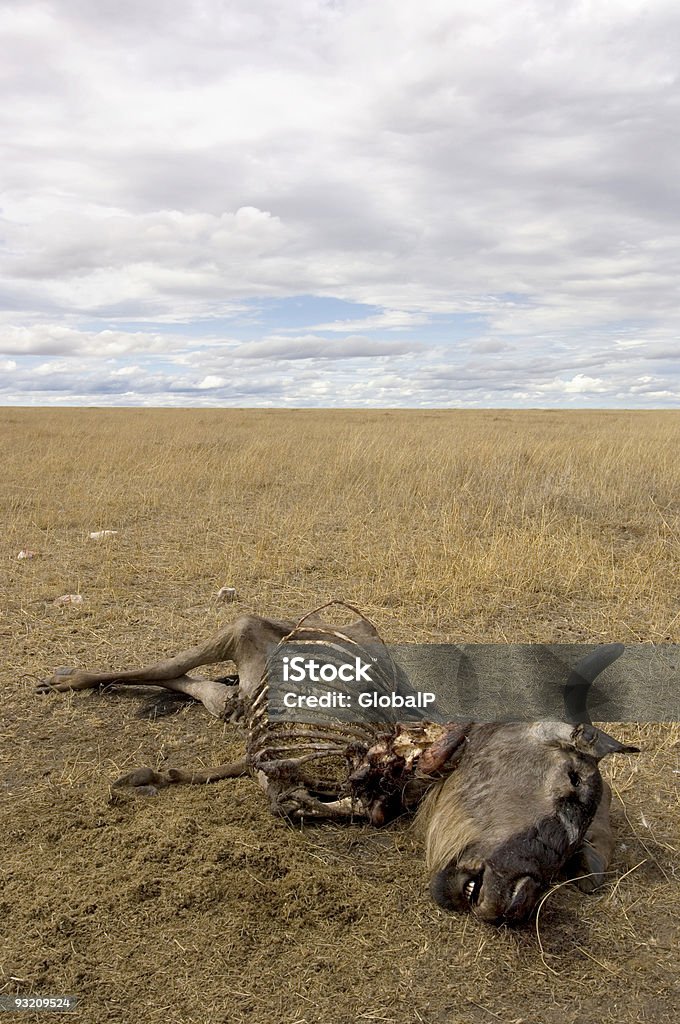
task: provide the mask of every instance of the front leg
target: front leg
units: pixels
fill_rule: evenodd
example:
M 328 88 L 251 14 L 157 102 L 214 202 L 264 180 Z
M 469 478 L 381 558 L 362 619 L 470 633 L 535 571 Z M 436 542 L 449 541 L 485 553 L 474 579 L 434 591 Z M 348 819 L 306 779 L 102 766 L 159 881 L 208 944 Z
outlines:
M 256 774 L 258 783 L 267 795 L 272 813 L 296 821 L 313 818 L 317 820 L 356 820 L 367 819 L 367 812 L 362 803 L 348 796 L 327 802 L 319 799 L 310 793 L 308 789 L 300 786 L 291 787 L 269 776 L 260 769 Z
M 308 817 L 317 820 L 342 820 L 362 818 L 367 817 L 361 807 L 350 796 L 326 802 L 311 795 L 305 788 L 299 788 L 285 795 L 280 805 L 282 813 L 294 820 L 303 820 Z
M 112 783 L 112 787 L 133 789 L 139 795 L 149 796 L 156 795 L 158 789 L 175 784 L 204 785 L 230 778 L 234 778 L 247 775 L 249 771 L 245 758 L 240 760 L 200 771 L 191 772 L 179 769 L 170 769 L 165 773 L 146 767 L 139 768 L 121 776 Z

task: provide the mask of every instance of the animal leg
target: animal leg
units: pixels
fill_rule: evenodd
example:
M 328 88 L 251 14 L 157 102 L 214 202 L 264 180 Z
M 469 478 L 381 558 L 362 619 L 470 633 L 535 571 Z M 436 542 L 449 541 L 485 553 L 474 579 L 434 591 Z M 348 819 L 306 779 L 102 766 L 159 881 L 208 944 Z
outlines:
M 118 683 L 131 684 L 157 684 L 173 690 L 173 686 L 167 686 L 168 681 L 178 680 L 194 667 L 231 660 L 234 649 L 233 627 L 228 627 L 208 642 L 186 650 L 171 658 L 164 659 L 152 665 L 140 668 L 118 671 L 105 671 L 93 672 L 85 670 L 61 668 L 38 686 L 38 692 L 78 690 L 97 687 L 102 685 Z
M 217 766 L 214 768 L 201 771 L 191 772 L 178 769 L 171 769 L 166 773 L 157 772 L 150 768 L 145 767 L 136 769 L 119 777 L 112 785 L 117 788 L 131 788 L 137 790 L 138 795 L 155 795 L 158 789 L 177 784 L 203 785 L 229 778 L 239 777 L 248 773 L 248 767 L 245 759 Z
M 257 780 L 269 799 L 271 809 L 273 813 L 297 821 L 307 818 L 313 818 L 317 820 L 334 820 L 361 819 L 367 816 L 362 804 L 348 796 L 330 801 L 323 801 L 314 796 L 305 787 L 284 788 L 281 783 L 267 776 L 265 772 L 257 771 Z
M 270 647 L 276 644 L 292 627 L 291 623 L 262 619 L 256 616 L 246 615 L 236 620 L 208 641 L 149 666 L 128 670 L 95 672 L 77 669 L 61 668 L 38 685 L 37 693 L 62 692 L 122 684 L 132 685 L 143 684 L 157 685 L 176 692 L 185 693 L 202 702 L 211 714 L 222 717 L 229 711 L 228 703 L 234 689 L 216 681 L 190 677 L 186 673 L 199 666 L 228 661 L 234 662 L 238 666 L 240 694 L 247 697 L 260 680 Z
M 226 720 L 237 721 L 243 717 L 244 705 L 238 691 L 238 684 L 230 685 L 214 680 L 198 677 L 192 677 L 184 675 L 177 679 L 167 680 L 163 685 L 165 689 L 185 694 L 201 702 L 211 715 Z
M 62 692 L 92 688 L 103 685 L 132 685 L 140 683 L 162 686 L 166 690 L 190 696 L 204 704 L 210 714 L 220 718 L 239 718 L 239 692 L 232 687 L 211 679 L 183 675 L 163 680 L 157 679 L 152 682 L 145 678 L 145 670 L 120 673 L 113 678 L 113 673 L 98 673 L 60 668 L 50 678 L 43 681 L 37 687 L 37 693 L 46 693 L 51 691 Z
M 603 884 L 614 846 L 614 840 L 610 824 L 611 789 L 605 781 L 603 787 L 603 794 L 598 808 L 581 846 L 570 859 L 565 868 L 566 877 L 573 877 L 576 885 L 584 892 L 592 892 Z
M 278 813 L 297 821 L 312 818 L 316 820 L 335 820 L 360 819 L 367 816 L 352 798 L 348 797 L 326 802 L 319 800 L 311 795 L 304 789 L 297 789 L 282 796 L 278 803 Z

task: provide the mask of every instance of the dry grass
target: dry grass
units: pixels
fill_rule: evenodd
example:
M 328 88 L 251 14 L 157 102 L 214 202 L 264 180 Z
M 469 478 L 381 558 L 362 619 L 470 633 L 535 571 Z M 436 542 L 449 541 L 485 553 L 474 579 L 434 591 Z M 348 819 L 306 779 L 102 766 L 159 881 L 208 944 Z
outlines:
M 677 598 L 680 417 L 673 413 L 583 413 L 221 412 L 17 410 L 5 412 L 7 512 L 4 542 L 9 557 L 24 544 L 46 554 L 39 566 L 11 566 L 25 600 L 35 600 L 63 590 L 86 590 L 89 611 L 100 613 L 124 603 L 149 616 L 203 604 L 221 582 L 235 582 L 246 605 L 277 613 L 304 611 L 322 595 L 344 595 L 375 615 L 393 640 L 589 640 L 660 641 L 680 638 Z M 80 543 L 90 529 L 120 529 L 119 538 L 94 550 Z
M 0 628 L 4 640 L 3 863 L 9 875 L 0 906 L 3 933 L 0 990 L 83 994 L 82 1021 L 271 1021 L 275 1024 L 491 1021 L 561 1022 L 671 1021 L 675 1015 L 673 944 L 677 939 L 677 726 L 621 726 L 617 734 L 640 738 L 645 754 L 613 763 L 619 839 L 611 885 L 590 900 L 566 888 L 551 894 L 540 912 L 539 931 L 499 932 L 439 912 L 427 899 L 413 837 L 402 825 L 382 833 L 356 827 L 292 831 L 268 815 L 258 792 L 245 780 L 194 791 L 166 792 L 156 801 L 109 802 L 107 781 L 130 764 L 216 764 L 239 738 L 193 708 L 152 725 L 134 717 L 140 697 L 81 695 L 36 700 L 28 679 L 60 665 L 130 666 L 189 645 L 242 609 L 292 616 L 335 596 L 350 600 L 373 618 L 388 641 L 680 641 L 678 461 L 680 418 L 676 413 L 0 410 L 4 447 L 0 497 L 3 509 L 2 549 L 8 592 Z M 212 602 L 224 583 L 237 586 L 241 602 L 227 609 Z M 81 592 L 82 608 L 59 610 L 51 601 L 65 592 Z M 86 535 L 101 528 L 120 531 L 109 541 L 91 542 Z M 15 560 L 21 547 L 41 552 L 33 562 Z

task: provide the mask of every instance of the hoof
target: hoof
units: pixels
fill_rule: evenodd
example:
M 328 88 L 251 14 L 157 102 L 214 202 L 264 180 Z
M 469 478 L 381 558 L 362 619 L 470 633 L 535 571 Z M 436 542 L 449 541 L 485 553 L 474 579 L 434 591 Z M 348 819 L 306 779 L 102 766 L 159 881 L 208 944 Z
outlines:
M 157 788 L 163 788 L 170 784 L 169 780 L 164 776 L 147 767 L 142 767 L 121 776 L 112 783 L 112 787 L 121 788 L 125 787 L 135 789 L 141 795 L 157 795 Z
M 63 666 L 56 669 L 52 676 L 40 681 L 35 688 L 36 693 L 41 694 L 52 692 L 65 692 L 71 689 L 69 678 L 73 676 L 77 670 L 70 667 Z
M 240 723 L 244 721 L 246 708 L 243 700 L 237 693 L 228 697 L 224 703 L 224 707 L 219 717 L 225 722 L 235 724 Z

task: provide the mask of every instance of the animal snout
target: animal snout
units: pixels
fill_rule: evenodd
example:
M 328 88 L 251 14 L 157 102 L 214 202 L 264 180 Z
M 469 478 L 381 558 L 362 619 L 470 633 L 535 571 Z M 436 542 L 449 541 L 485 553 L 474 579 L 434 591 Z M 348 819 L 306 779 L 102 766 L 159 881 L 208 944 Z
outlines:
M 532 914 L 542 891 L 542 884 L 533 875 L 524 875 L 514 878 L 508 878 L 498 875 L 491 869 L 487 869 L 484 874 L 484 880 L 481 887 L 477 904 L 471 907 L 479 918 L 490 923 L 504 923 L 515 925 L 524 923 Z
M 450 866 L 436 873 L 431 880 L 430 891 L 435 902 L 446 911 L 471 912 L 486 923 L 518 925 L 526 921 L 532 915 L 543 889 L 541 881 L 531 874 L 509 875 L 501 873 L 490 862 L 472 867 Z

